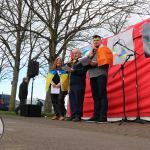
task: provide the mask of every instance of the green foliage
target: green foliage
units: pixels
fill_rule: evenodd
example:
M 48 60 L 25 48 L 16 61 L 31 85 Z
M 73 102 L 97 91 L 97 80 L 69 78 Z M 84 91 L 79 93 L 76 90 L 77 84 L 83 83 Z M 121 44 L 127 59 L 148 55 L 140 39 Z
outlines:
M 9 115 L 16 116 L 16 113 L 13 111 L 4 111 L 0 110 L 0 115 Z

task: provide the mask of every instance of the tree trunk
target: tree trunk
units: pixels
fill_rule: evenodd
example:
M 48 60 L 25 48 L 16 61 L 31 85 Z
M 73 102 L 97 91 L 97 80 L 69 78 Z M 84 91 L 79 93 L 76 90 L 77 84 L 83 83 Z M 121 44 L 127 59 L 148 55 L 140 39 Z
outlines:
M 65 46 L 62 53 L 62 61 L 64 62 L 65 61 L 66 51 L 66 46 Z
M 21 36 L 21 25 L 22 9 L 22 1 L 18 0 L 18 23 L 16 29 L 17 29 L 16 46 L 16 50 L 15 63 L 13 75 L 12 87 L 11 92 L 11 97 L 9 107 L 9 111 L 13 111 L 15 107 L 16 94 L 18 82 L 19 71 L 20 65 L 20 59 L 21 45 L 22 41 Z
M 14 70 L 13 74 L 13 78 L 11 92 L 11 96 L 9 106 L 9 111 L 13 111 L 15 107 L 16 94 L 18 81 L 19 72 L 19 68 L 17 67 L 16 66 L 20 65 L 18 64 L 17 63 Z
M 52 104 L 50 96 L 50 92 L 49 90 L 46 94 L 45 104 L 44 111 L 46 113 L 51 113 L 52 111 Z
M 45 103 L 44 112 L 47 113 L 51 113 L 52 111 L 52 103 L 50 95 L 50 91 L 48 89 L 48 92 L 46 94 Z M 51 62 L 49 62 L 49 70 L 51 70 L 51 67 L 53 63 Z

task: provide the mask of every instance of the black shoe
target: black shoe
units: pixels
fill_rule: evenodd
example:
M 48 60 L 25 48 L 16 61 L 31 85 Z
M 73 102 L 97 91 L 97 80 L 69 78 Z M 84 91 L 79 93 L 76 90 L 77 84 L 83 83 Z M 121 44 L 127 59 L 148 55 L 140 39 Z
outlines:
M 67 121 L 71 121 L 75 118 L 71 117 L 69 117 L 64 119 Z
M 108 123 L 107 120 L 107 118 L 99 118 L 97 121 L 97 123 Z
M 72 120 L 72 121 L 77 122 L 81 121 L 81 119 L 79 118 L 75 118 L 73 119 Z
M 97 122 L 98 118 L 97 117 L 93 117 L 87 120 L 85 121 L 88 122 Z

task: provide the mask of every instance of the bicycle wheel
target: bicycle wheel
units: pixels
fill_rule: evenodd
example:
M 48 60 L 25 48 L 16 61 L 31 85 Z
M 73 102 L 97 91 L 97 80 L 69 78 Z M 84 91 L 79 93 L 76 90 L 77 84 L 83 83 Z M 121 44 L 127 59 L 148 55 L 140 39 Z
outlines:
M 4 133 L 4 122 L 1 116 L 0 119 L 0 139 L 1 139 Z

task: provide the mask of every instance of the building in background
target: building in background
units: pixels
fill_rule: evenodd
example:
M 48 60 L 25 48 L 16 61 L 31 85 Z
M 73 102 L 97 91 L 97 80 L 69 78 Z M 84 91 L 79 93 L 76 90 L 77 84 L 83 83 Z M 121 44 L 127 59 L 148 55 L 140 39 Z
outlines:
M 0 94 L 0 110 L 3 110 L 8 111 L 9 109 L 9 107 L 10 95 L 2 94 Z

